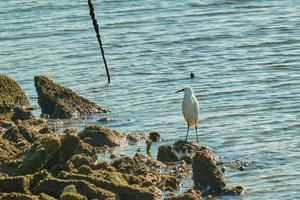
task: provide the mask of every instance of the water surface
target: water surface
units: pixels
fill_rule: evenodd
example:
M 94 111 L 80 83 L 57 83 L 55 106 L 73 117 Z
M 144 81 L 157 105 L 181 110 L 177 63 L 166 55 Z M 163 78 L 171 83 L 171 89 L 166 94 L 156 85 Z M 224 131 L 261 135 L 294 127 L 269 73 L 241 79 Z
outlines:
M 110 85 L 106 85 L 106 75 L 90 18 L 86 1 L 32 0 L 9 0 L 0 2 L 0 72 L 9 75 L 19 83 L 29 97 L 36 97 L 33 79 L 35 75 L 43 74 L 86 97 L 113 110 L 109 115 L 116 120 L 106 125 L 122 132 L 128 132 L 137 130 L 147 133 L 152 130 L 158 130 L 165 139 L 163 143 L 172 143 L 176 140 L 184 138 L 186 126 L 181 114 L 181 95 L 173 93 L 183 85 L 191 85 L 201 104 L 201 109 L 199 129 L 201 141 L 225 159 L 249 160 L 253 162 L 251 167 L 242 172 L 234 170 L 224 174 L 229 186 L 241 184 L 249 191 L 241 197 L 226 196 L 219 199 L 300 199 L 300 160 L 300 133 L 300 2 L 296 0 L 201 0 L 175 1 L 135 0 L 94 0 L 95 11 L 101 26 L 101 32 L 112 81 Z M 98 120 L 101 116 L 98 115 L 66 124 L 81 128 Z M 128 154 L 133 154 L 139 146 L 131 146 L 119 151 Z M 189 79 L 189 72 L 194 72 L 197 77 L 193 80 Z M 37 104 L 36 99 L 32 98 L 30 103 Z M 193 131 L 190 138 L 194 139 Z

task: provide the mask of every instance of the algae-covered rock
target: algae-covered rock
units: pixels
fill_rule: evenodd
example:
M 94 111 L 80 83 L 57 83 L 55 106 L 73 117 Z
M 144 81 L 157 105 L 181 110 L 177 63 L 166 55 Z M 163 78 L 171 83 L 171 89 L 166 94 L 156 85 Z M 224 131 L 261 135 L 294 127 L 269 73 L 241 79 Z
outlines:
M 18 193 L 12 192 L 14 193 L 4 193 L 0 195 L 1 200 L 41 200 L 43 199 L 38 196 L 30 195 L 28 194 Z
M 134 184 L 129 184 L 128 180 L 131 175 L 124 176 L 122 173 L 116 172 L 110 172 L 103 170 L 99 170 L 92 175 L 85 176 L 87 175 L 70 173 L 68 172 L 62 172 L 59 176 L 59 178 L 63 179 L 76 180 L 83 180 L 93 184 L 94 185 L 98 188 L 103 188 L 103 189 L 111 191 L 116 194 L 117 198 L 117 199 L 124 200 L 128 199 L 137 200 L 143 199 L 144 200 L 152 200 L 156 199 L 157 195 L 155 193 L 151 192 L 149 188 L 147 187 L 142 187 L 138 185 Z
M 223 177 L 221 171 L 217 168 L 216 163 L 210 153 L 211 152 L 205 151 L 200 151 L 202 152 L 197 152 L 195 156 L 193 158 L 192 169 L 193 167 L 193 178 L 195 187 L 201 191 L 205 192 L 214 193 L 220 193 L 225 186 L 225 182 Z
M 68 180 L 63 180 L 55 178 L 47 178 L 39 183 L 35 188 L 33 192 L 35 194 L 45 193 L 52 196 L 56 198 L 59 198 L 65 188 L 70 185 L 75 185 L 75 187 L 78 193 L 88 198 L 89 199 L 100 199 L 115 200 L 115 195 L 112 193 L 106 190 L 97 187 L 93 184 L 87 181 L 83 180 L 74 179 Z
M 1 192 L 8 193 L 14 192 L 21 193 L 29 193 L 29 180 L 27 177 L 21 176 L 17 176 L 15 177 L 0 177 L 0 194 Z
M 14 193 L 0 193 L 0 199 L 3 200 L 56 200 L 56 199 L 50 196 L 43 193 L 39 194 L 41 195 L 35 196 L 37 195 L 33 195 L 21 193 L 12 192 Z
M 166 167 L 164 164 L 158 161 L 154 160 L 147 156 L 145 156 L 137 152 L 133 158 L 127 156 L 123 156 L 114 160 L 111 164 L 117 171 L 124 173 L 139 175 L 147 175 L 148 172 L 159 172 Z
M 179 158 L 176 152 L 172 146 L 168 145 L 161 145 L 161 147 L 160 145 L 158 149 L 157 160 L 158 160 L 165 163 L 170 162 L 175 162 L 179 161 Z
M 48 161 L 58 149 L 60 145 L 60 141 L 57 137 L 49 135 L 50 136 L 42 136 L 35 141 L 27 150 L 19 154 L 13 159 L 6 162 L 0 163 L 0 169 L 4 172 L 11 175 L 22 175 L 31 174 L 36 172 L 42 169 Z
M 81 139 L 87 141 L 84 139 L 89 138 L 91 139 L 86 142 L 89 142 L 92 146 L 97 147 L 102 147 L 105 145 L 110 146 L 108 147 L 120 146 L 126 143 L 126 138 L 116 131 L 110 129 L 106 127 L 97 125 L 92 125 L 88 126 L 84 129 L 78 134 Z
M 87 200 L 87 198 L 85 196 L 78 194 L 76 189 L 75 185 L 69 185 L 65 187 L 59 199 L 62 200 Z
M 171 196 L 164 199 L 165 200 L 200 200 L 202 199 L 201 194 L 199 191 L 192 188 L 188 189 L 187 191 L 180 195 L 176 196 Z
M 244 194 L 246 190 L 241 186 L 234 186 L 236 187 L 228 188 L 224 188 L 222 191 L 222 195 L 240 195 Z
M 32 191 L 34 187 L 36 187 L 37 184 L 41 181 L 52 176 L 50 174 L 47 170 L 44 169 L 40 171 L 32 175 L 30 175 L 32 174 L 25 176 L 29 178 L 29 190 Z
M 31 111 L 30 110 L 19 107 L 17 107 L 13 108 L 13 110 L 12 121 L 17 122 L 19 120 L 28 120 L 33 119 L 35 118 Z
M 0 172 L 1 170 L 1 165 L 2 161 L 5 161 L 12 157 L 16 154 L 19 153 L 19 150 L 15 147 L 11 141 L 7 140 L 0 136 Z
M 150 132 L 148 138 L 149 139 L 153 141 L 151 142 L 156 142 L 160 140 L 160 138 L 161 138 L 159 133 L 157 132 Z
M 48 114 L 52 118 L 77 118 L 81 115 L 88 115 L 94 113 L 99 113 L 108 112 L 108 110 L 99 106 L 95 103 L 85 98 L 78 95 L 70 89 L 64 87 L 56 83 L 44 76 L 35 76 L 34 78 L 36 90 L 38 95 L 38 102 L 41 108 L 43 114 Z
M 7 76 L 3 74 L 0 74 L 0 108 L 4 109 L 7 108 L 13 108 L 18 107 L 29 106 L 29 102 L 25 94 L 20 87 L 14 80 Z
M 22 125 L 19 125 L 12 127 L 6 131 L 4 135 L 2 137 L 6 139 L 16 143 L 25 140 L 30 143 L 34 142 L 34 141 L 37 137 L 39 133 L 34 129 L 29 126 Z
M 96 162 L 96 159 L 88 156 L 84 154 L 77 154 L 73 156 L 67 161 L 68 170 L 69 169 L 79 169 L 81 166 L 86 165 L 90 167 L 93 167 L 95 162 Z

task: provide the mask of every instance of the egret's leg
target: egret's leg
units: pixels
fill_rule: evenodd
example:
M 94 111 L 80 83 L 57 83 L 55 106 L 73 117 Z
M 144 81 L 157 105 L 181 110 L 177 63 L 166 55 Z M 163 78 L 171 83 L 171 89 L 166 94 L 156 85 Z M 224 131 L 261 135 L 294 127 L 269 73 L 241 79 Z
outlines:
M 189 129 L 189 123 L 187 123 L 188 128 L 187 128 L 186 141 L 187 142 L 188 135 Z
M 199 144 L 198 138 L 197 129 L 197 125 L 195 125 L 196 135 L 197 141 Z

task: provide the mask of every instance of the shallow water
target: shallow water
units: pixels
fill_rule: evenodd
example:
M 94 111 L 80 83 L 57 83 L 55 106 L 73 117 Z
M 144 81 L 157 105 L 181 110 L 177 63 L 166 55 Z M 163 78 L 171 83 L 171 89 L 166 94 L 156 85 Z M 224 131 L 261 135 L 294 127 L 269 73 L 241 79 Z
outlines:
M 163 143 L 172 143 L 176 140 L 184 138 L 186 128 L 181 113 L 181 104 L 182 94 L 173 93 L 183 85 L 191 85 L 201 104 L 201 111 L 199 127 L 201 141 L 225 159 L 249 160 L 253 162 L 251 167 L 241 172 L 234 169 L 224 175 L 229 185 L 242 185 L 247 189 L 247 193 L 241 197 L 220 197 L 220 199 L 300 199 L 300 153 L 300 88 L 300 2 L 293 0 L 282 1 L 278 0 L 214 0 L 162 1 L 148 0 L 144 1 L 94 0 L 94 5 L 99 22 L 107 60 L 111 73 L 112 83 L 107 86 L 105 72 L 88 11 L 86 1 L 9 0 L 0 2 L 0 72 L 7 74 L 17 81 L 29 97 L 36 97 L 33 81 L 33 75 L 43 74 L 100 104 L 113 110 L 109 115 L 116 120 L 106 125 L 123 132 L 128 132 L 137 130 L 147 133 L 152 130 L 158 130 L 165 139 Z M 64 126 L 74 125 L 79 128 L 98 121 L 101 114 L 84 119 L 68 123 Z M 133 154 L 139 146 L 131 146 L 119 150 L 125 154 Z M 193 81 L 189 79 L 190 71 L 197 75 Z M 36 99 L 32 98 L 30 103 L 37 104 Z M 192 129 L 191 138 L 195 136 Z M 41 111 L 35 110 L 36 115 Z

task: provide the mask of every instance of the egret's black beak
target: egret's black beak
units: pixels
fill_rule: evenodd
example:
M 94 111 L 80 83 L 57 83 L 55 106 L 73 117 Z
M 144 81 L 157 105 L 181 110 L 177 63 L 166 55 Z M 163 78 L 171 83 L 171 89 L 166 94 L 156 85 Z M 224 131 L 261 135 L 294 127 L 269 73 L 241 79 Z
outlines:
M 176 93 L 183 91 L 185 90 L 183 89 L 181 89 L 175 92 Z

